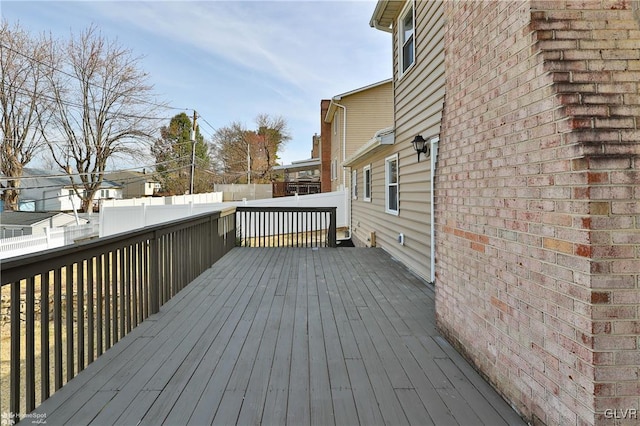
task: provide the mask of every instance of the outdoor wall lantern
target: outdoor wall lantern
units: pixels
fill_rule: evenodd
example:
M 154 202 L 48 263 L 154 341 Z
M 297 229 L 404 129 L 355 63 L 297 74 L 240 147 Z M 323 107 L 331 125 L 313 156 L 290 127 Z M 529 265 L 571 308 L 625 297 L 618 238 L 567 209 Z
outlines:
M 416 135 L 413 141 L 412 142 L 414 148 L 417 153 L 418 157 L 418 163 L 420 160 L 420 155 L 421 153 L 425 153 L 427 158 L 429 157 L 430 153 L 430 147 L 428 142 L 420 135 Z

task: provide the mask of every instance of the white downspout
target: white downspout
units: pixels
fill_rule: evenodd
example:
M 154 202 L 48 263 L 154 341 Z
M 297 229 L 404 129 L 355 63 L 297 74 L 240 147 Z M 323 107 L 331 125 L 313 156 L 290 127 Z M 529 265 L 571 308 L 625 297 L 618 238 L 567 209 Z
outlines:
M 342 148 L 342 162 L 344 163 L 346 160 L 346 141 L 347 119 L 347 110 L 346 106 L 336 103 L 342 98 L 338 97 L 334 97 L 333 102 L 335 106 L 343 109 L 343 117 Z M 343 188 L 346 187 L 346 169 L 343 165 Z
M 335 97 L 332 99 L 335 106 L 343 109 L 343 121 L 342 144 L 342 163 L 346 162 L 346 142 L 347 120 L 347 107 L 336 102 L 342 99 L 339 97 Z M 345 198 L 345 205 L 347 208 L 347 215 L 349 227 L 349 237 L 351 234 L 351 223 L 352 219 L 351 214 L 351 206 L 350 193 L 346 189 L 346 167 L 342 166 L 343 172 L 342 185 Z
M 432 284 L 435 284 L 435 206 L 434 181 L 436 173 L 436 169 L 438 150 L 439 137 L 431 139 L 431 154 L 430 158 L 431 162 L 430 167 L 430 203 L 431 207 L 430 232 L 430 256 L 431 260 L 430 271 L 430 279 Z

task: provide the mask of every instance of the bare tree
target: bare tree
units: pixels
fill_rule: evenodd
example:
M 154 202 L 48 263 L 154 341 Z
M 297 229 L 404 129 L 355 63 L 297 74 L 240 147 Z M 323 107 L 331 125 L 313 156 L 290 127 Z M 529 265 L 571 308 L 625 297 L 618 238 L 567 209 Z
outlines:
M 215 153 L 215 157 L 219 163 L 223 178 L 223 183 L 247 183 L 249 174 L 251 173 L 251 131 L 245 129 L 241 123 L 237 122 L 233 122 L 228 126 L 219 128 L 213 136 L 213 145 Z
M 54 160 L 59 167 L 69 174 L 77 194 L 82 200 L 82 209 L 87 212 L 91 209 L 94 196 L 101 186 L 108 160 L 120 157 L 133 158 L 141 156 L 152 142 L 155 130 L 153 114 L 161 107 L 153 102 L 152 87 L 147 84 L 147 75 L 139 67 L 140 57 L 134 57 L 131 51 L 120 46 L 117 42 L 108 40 L 92 25 L 76 38 L 72 36 L 67 45 L 60 48 L 63 70 L 50 79 L 51 92 L 56 104 L 56 113 L 52 121 L 54 125 L 45 131 L 45 136 Z
M 259 114 L 256 119 L 259 152 L 264 164 L 260 171 L 260 176 L 264 182 L 271 182 L 274 178 L 274 174 L 273 167 L 276 165 L 279 158 L 277 154 L 282 148 L 286 142 L 290 140 L 290 136 L 286 120 L 282 116 L 272 117 L 267 114 Z
M 247 130 L 240 123 L 235 122 L 228 126 L 218 129 L 213 138 L 213 144 L 215 148 L 217 158 L 221 163 L 226 181 L 236 183 L 248 181 L 247 176 L 251 174 L 254 183 L 270 183 L 274 177 L 273 167 L 277 164 L 278 158 L 277 154 L 285 143 L 290 139 L 285 118 L 279 117 L 272 117 L 266 114 L 256 116 L 255 122 L 258 130 Z
M 38 127 L 40 123 L 46 122 L 50 114 L 51 99 L 44 94 L 47 78 L 52 72 L 52 65 L 47 61 L 52 39 L 45 36 L 33 37 L 18 25 L 10 26 L 4 19 L 0 24 L 0 135 L 1 139 L 0 156 L 0 171 L 6 179 L 6 188 L 3 193 L 5 209 L 19 210 L 19 190 L 23 169 L 44 144 L 41 132 Z

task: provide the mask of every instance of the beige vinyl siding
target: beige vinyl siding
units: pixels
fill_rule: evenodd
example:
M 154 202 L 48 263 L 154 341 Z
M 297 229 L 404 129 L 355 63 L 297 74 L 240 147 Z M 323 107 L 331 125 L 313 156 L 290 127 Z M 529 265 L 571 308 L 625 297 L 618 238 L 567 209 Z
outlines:
M 421 154 L 420 163 L 410 141 L 420 133 L 426 140 L 439 135 L 445 90 L 444 59 L 444 26 L 441 2 L 416 1 L 415 64 L 399 80 L 397 25 L 393 35 L 395 138 L 395 145 L 380 148 L 353 166 L 358 169 L 358 185 L 362 185 L 362 167 L 371 163 L 372 173 L 372 203 L 354 200 L 352 204 L 352 225 L 353 237 L 360 243 L 366 243 L 370 232 L 376 232 L 376 243 L 423 278 L 429 281 L 431 276 L 430 241 L 431 236 L 430 223 L 431 219 L 430 160 Z M 395 216 L 385 213 L 385 180 L 384 159 L 396 152 L 399 156 L 399 215 Z M 405 235 L 405 246 L 400 245 L 397 240 L 399 232 Z
M 404 263 L 419 276 L 428 279 L 430 271 L 429 266 L 430 262 L 428 242 L 430 238 L 429 229 L 430 214 L 424 210 L 424 198 L 430 196 L 429 191 L 428 179 L 424 179 L 420 185 L 405 184 L 400 180 L 400 207 L 399 217 L 385 212 L 385 158 L 399 152 L 399 168 L 401 175 L 403 168 L 410 162 L 415 162 L 415 152 L 409 147 L 398 152 L 395 146 L 389 146 L 379 150 L 361 163 L 357 164 L 352 168 L 358 170 L 358 186 L 362 188 L 364 184 L 362 171 L 365 166 L 371 164 L 372 177 L 372 197 L 371 202 L 365 202 L 360 198 L 352 201 L 352 237 L 361 245 L 369 245 L 370 232 L 376 232 L 376 245 Z M 405 246 L 400 245 L 397 240 L 399 233 L 403 233 L 405 237 Z
M 342 126 L 343 118 L 343 111 L 341 108 L 337 108 L 334 115 L 333 115 L 331 135 L 331 155 L 330 157 L 332 170 L 331 181 L 331 190 L 336 191 L 337 190 L 342 178 L 342 168 L 338 166 L 342 158 L 342 154 L 343 124 Z
M 347 135 L 346 142 L 346 157 L 343 159 L 343 150 L 342 146 L 344 126 L 344 108 L 337 107 L 334 120 L 338 122 L 337 133 L 331 132 L 331 159 L 338 159 L 338 179 L 332 182 L 332 190 L 337 190 L 343 182 L 343 176 L 342 163 L 344 159 L 350 157 L 355 151 L 370 140 L 379 130 L 393 125 L 393 86 L 391 81 L 344 96 L 339 100 L 334 100 L 333 103 L 346 107 L 347 114 L 346 131 Z M 350 187 L 350 179 L 348 175 L 346 185 Z
M 393 125 L 393 105 L 392 82 L 383 85 L 374 87 L 365 91 L 356 93 L 342 99 L 339 103 L 347 107 L 347 141 L 346 158 L 350 157 L 357 149 L 372 138 L 378 130 Z

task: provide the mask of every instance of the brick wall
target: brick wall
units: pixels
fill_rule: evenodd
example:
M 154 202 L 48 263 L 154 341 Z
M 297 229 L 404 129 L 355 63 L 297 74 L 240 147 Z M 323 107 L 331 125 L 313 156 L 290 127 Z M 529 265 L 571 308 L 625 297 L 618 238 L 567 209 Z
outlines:
M 524 415 L 537 424 L 637 424 L 640 407 L 640 173 L 638 168 L 640 149 L 640 28 L 629 1 L 446 2 L 445 59 L 447 82 L 436 187 L 436 309 L 440 328 Z
M 326 115 L 331 101 L 329 100 L 321 100 L 320 117 L 320 125 L 321 129 L 320 142 L 320 156 L 321 164 L 320 168 L 321 184 L 321 192 L 331 192 L 331 124 L 324 121 Z

